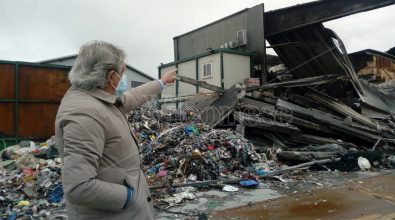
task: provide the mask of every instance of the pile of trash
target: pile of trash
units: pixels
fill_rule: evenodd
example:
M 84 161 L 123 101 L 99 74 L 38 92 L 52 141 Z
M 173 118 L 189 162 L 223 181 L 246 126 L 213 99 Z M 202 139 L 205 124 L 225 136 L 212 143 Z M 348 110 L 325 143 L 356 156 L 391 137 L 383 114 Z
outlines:
M 240 181 L 234 182 L 244 187 L 256 187 L 258 183 L 258 176 L 276 167 L 277 163 L 273 161 L 266 163 L 262 161 L 261 156 L 265 156 L 257 153 L 253 144 L 238 133 L 230 129 L 214 129 L 205 123 L 201 123 L 193 111 L 186 114 L 168 114 L 156 109 L 139 108 L 133 111 L 129 117 L 135 136 L 138 140 L 141 154 L 142 167 L 147 177 L 150 186 L 158 187 L 201 182 L 227 179 Z M 61 178 L 62 163 L 53 138 L 43 143 L 35 143 L 31 141 L 23 141 L 0 152 L 1 159 L 0 174 L 0 192 L 1 218 L 8 219 L 27 218 L 31 219 L 50 218 L 65 218 L 65 208 Z M 194 192 L 199 188 L 209 187 L 210 183 L 197 187 L 185 187 L 171 188 L 170 192 L 166 190 L 162 192 L 158 191 L 154 192 L 157 204 L 164 203 L 169 206 L 178 204 L 186 199 L 196 199 Z M 223 190 L 234 191 L 239 189 L 228 185 Z
M 222 178 L 250 178 L 256 174 L 257 170 L 257 165 L 262 164 L 261 155 L 257 153 L 253 144 L 241 135 L 233 130 L 229 129 L 214 129 L 205 123 L 201 123 L 197 117 L 195 112 L 187 112 L 183 117 L 174 113 L 167 114 L 160 110 L 151 108 L 140 108 L 133 111 L 129 117 L 130 124 L 139 144 L 143 167 L 150 185 L 166 184 L 170 181 L 173 184 L 177 184 L 194 181 L 216 180 Z M 167 122 L 169 118 L 180 118 L 179 122 Z M 270 169 L 267 164 L 264 169 Z
M 38 145 L 31 141 L 23 141 L 18 144 L 7 148 L 0 152 L 1 157 L 0 176 L 0 213 L 1 219 L 27 219 L 60 218 L 65 217 L 64 212 L 63 189 L 61 183 L 61 172 L 62 164 L 55 146 L 53 139 L 52 139 Z
M 240 133 L 233 129 L 215 129 L 206 123 L 202 123 L 198 112 L 189 110 L 183 111 L 163 111 L 151 105 L 147 105 L 132 111 L 128 117 L 134 136 L 139 144 L 140 157 L 142 162 L 142 168 L 147 178 L 155 203 L 161 208 L 168 208 L 179 204 L 186 200 L 197 199 L 195 192 L 216 189 L 234 193 L 241 188 L 254 188 L 259 186 L 260 179 L 267 174 L 280 170 L 287 166 L 279 163 L 264 152 L 258 153 L 254 145 Z

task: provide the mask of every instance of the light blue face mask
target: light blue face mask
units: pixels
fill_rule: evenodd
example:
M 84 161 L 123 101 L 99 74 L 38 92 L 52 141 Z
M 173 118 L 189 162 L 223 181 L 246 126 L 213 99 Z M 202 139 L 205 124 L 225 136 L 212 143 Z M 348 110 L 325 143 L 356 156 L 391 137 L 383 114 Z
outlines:
M 125 74 L 123 74 L 122 79 L 118 73 L 116 73 L 119 78 L 121 79 L 118 84 L 116 88 L 115 89 L 116 93 L 116 97 L 121 97 L 127 90 L 127 75 Z

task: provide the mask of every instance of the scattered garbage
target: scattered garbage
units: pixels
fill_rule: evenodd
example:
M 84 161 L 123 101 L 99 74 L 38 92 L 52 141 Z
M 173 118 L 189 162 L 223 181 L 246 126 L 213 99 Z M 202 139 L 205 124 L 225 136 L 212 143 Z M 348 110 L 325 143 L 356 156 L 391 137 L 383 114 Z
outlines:
M 262 163 L 260 156 L 255 150 L 254 145 L 249 141 L 232 130 L 214 129 L 210 126 L 195 119 L 191 121 L 182 121 L 171 123 L 162 120 L 167 114 L 155 108 L 139 108 L 132 112 L 129 118 L 130 123 L 133 128 L 134 134 L 138 138 L 142 160 L 143 168 L 147 173 L 148 182 L 152 184 L 166 184 L 170 180 L 174 183 L 182 183 L 190 181 L 196 181 L 215 180 L 221 178 L 239 178 L 254 174 L 254 164 L 258 163 Z
M 254 91 L 255 99 L 252 95 L 240 98 L 234 105 L 233 115 L 236 121 L 237 130 L 216 128 L 203 121 L 198 112 L 193 112 L 187 109 L 180 111 L 170 111 L 162 110 L 153 105 L 135 109 L 128 117 L 134 135 L 138 141 L 142 160 L 142 167 L 146 174 L 151 189 L 156 191 L 156 202 L 163 204 L 162 209 L 182 203 L 184 194 L 174 192 L 176 187 L 193 186 L 199 189 L 214 189 L 220 186 L 223 191 L 234 192 L 241 189 L 236 187 L 237 184 L 243 188 L 257 188 L 261 179 L 270 178 L 285 183 L 290 181 L 281 176 L 283 173 L 302 168 L 317 166 L 327 169 L 332 165 L 342 164 L 347 167 L 351 164 L 357 164 L 358 156 L 363 155 L 375 161 L 381 161 L 379 151 L 366 151 L 363 146 L 352 139 L 342 139 L 338 136 L 331 137 L 314 135 L 307 131 L 315 127 L 317 133 L 324 131 L 329 131 L 333 127 L 324 127 L 338 118 L 330 119 L 324 123 L 313 122 L 308 120 L 308 116 L 300 118 L 292 112 L 284 111 L 280 108 L 270 103 L 269 98 L 275 99 L 274 92 L 262 91 L 258 93 Z M 173 189 L 166 192 L 162 191 L 169 187 Z M 262 106 L 270 108 L 262 112 Z M 322 119 L 330 115 L 322 113 Z M 342 121 L 340 126 L 347 126 Z M 356 126 L 352 119 L 351 125 Z M 335 130 L 339 134 L 340 128 Z
M 61 170 L 62 166 L 60 158 L 57 158 L 57 153 L 53 139 L 50 139 L 43 143 L 37 144 L 31 141 L 23 141 L 17 145 L 11 146 L 0 152 L 1 161 L 0 172 L 0 219 L 38 219 L 46 218 L 53 214 L 60 215 L 64 212 L 65 207 L 63 199 L 63 192 L 61 184 Z
M 184 187 L 186 188 L 181 188 L 179 191 L 181 192 L 177 192 L 160 200 L 159 199 L 159 203 L 166 203 L 168 207 L 174 206 L 181 203 L 184 200 L 191 200 L 196 199 L 196 197 L 193 193 L 197 190 L 193 187 Z

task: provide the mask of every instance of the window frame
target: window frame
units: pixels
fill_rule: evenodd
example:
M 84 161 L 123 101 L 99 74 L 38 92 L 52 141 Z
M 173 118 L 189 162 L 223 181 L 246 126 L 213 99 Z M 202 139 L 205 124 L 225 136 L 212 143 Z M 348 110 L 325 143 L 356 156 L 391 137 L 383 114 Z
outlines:
M 202 73 L 202 79 L 206 79 L 211 78 L 213 77 L 212 64 L 212 62 L 207 62 L 203 64 Z M 207 73 L 206 70 L 209 70 L 209 72 L 211 74 L 207 75 L 205 74 Z M 211 68 L 206 68 L 209 66 Z

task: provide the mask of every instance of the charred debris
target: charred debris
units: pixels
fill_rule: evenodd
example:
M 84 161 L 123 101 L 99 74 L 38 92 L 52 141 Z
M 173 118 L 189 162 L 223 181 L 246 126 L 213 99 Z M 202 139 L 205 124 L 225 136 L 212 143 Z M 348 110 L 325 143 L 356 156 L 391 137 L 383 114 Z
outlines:
M 241 126 L 247 139 L 260 139 L 261 145 L 275 146 L 278 158 L 286 163 L 293 163 L 332 158 L 338 156 L 354 158 L 364 156 L 374 161 L 381 161 L 382 157 L 394 153 L 395 139 L 395 111 L 394 94 L 390 84 L 376 86 L 358 77 L 348 57 L 347 52 L 340 38 L 332 31 L 326 28 L 321 24 L 316 24 L 269 36 L 266 39 L 272 44 L 283 44 L 292 43 L 292 39 L 298 39 L 297 45 L 290 47 L 282 47 L 274 48 L 287 69 L 278 73 L 271 73 L 272 81 L 261 86 L 250 87 L 244 84 L 238 88 L 234 87 L 226 91 L 201 114 L 203 120 L 214 126 Z M 217 108 L 216 114 L 210 114 Z
M 235 170 L 239 164 L 246 168 L 248 163 L 267 161 L 274 161 L 291 166 L 306 163 L 313 166 L 314 161 L 325 161 L 330 168 L 344 170 L 356 170 L 363 169 L 358 162 L 365 158 L 375 167 L 391 167 L 392 156 L 395 151 L 395 95 L 390 85 L 384 86 L 373 85 L 357 76 L 343 43 L 333 30 L 325 28 L 320 22 L 309 25 L 290 27 L 283 31 L 278 30 L 266 35 L 267 41 L 272 45 L 292 45 L 284 47 L 273 47 L 286 68 L 276 72 L 271 72 L 269 77 L 270 81 L 260 86 L 250 86 L 247 79 L 244 84 L 235 85 L 229 89 L 225 89 L 179 75 L 177 80 L 214 91 L 208 94 L 198 93 L 184 104 L 178 111 L 156 115 L 157 123 L 168 126 L 169 130 L 180 129 L 166 140 L 174 149 L 156 145 L 147 144 L 147 139 L 159 139 L 164 135 L 159 133 L 150 138 L 146 128 L 151 125 L 139 125 L 134 129 L 141 142 L 143 161 L 149 170 L 158 165 L 156 175 L 164 164 L 173 163 L 173 168 L 188 179 L 194 181 L 221 180 L 222 171 Z M 184 124 L 199 121 L 197 130 L 212 134 L 210 129 L 230 129 L 228 134 L 218 134 L 214 137 L 205 136 L 206 140 L 186 140 L 179 136 L 189 129 L 189 133 L 198 132 Z M 225 148 L 223 152 L 236 161 L 224 159 L 224 155 L 208 156 L 204 152 L 230 144 L 235 149 Z M 189 159 L 173 157 L 187 152 L 179 149 L 180 145 L 190 147 Z M 129 121 L 143 123 L 140 116 L 136 118 L 136 114 L 132 113 Z M 183 185 L 185 181 L 165 183 L 169 186 Z M 281 165 L 272 165 L 268 170 L 281 170 Z M 241 178 L 244 174 L 240 173 L 231 177 Z M 246 155 L 237 154 L 243 148 Z M 202 165 L 195 164 L 196 159 L 201 161 Z M 229 160 L 234 164 L 227 169 Z M 238 137 L 238 142 L 228 141 Z M 174 123 L 179 127 L 169 126 Z M 175 158 L 179 161 L 170 161 Z M 212 160 L 207 158 L 218 158 Z

